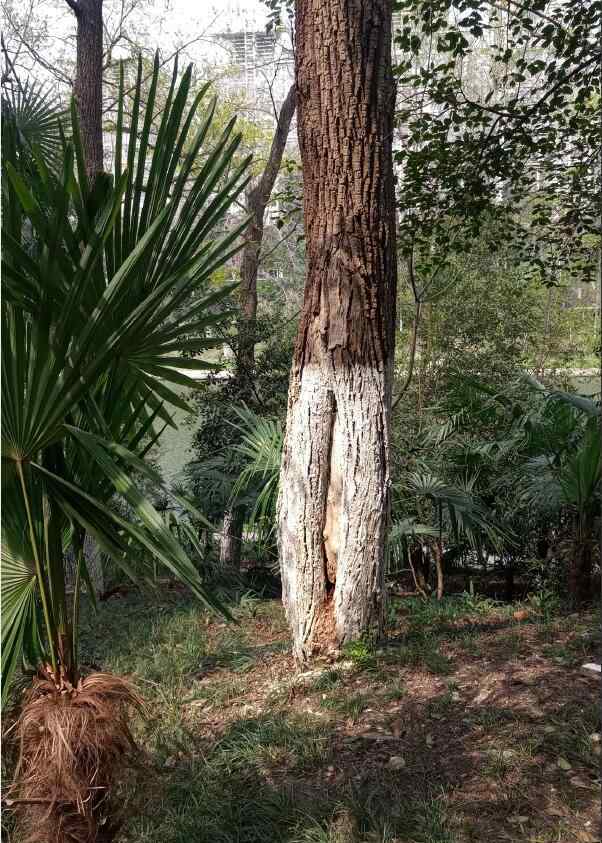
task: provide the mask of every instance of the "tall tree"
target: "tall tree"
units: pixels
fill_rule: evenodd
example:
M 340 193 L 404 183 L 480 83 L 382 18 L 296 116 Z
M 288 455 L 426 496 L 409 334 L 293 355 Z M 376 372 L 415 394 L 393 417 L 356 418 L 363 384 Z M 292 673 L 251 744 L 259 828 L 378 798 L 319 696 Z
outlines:
M 279 520 L 279 542 L 284 604 L 292 631 L 295 657 L 301 662 L 319 648 L 337 646 L 382 625 L 385 545 L 389 516 L 389 439 L 396 286 L 394 191 L 391 144 L 395 96 L 391 65 L 392 0 L 299 0 L 296 7 L 296 72 L 299 138 L 303 168 L 307 271 L 304 300 L 290 380 L 287 427 L 282 466 Z
M 74 96 L 77 107 L 86 172 L 89 183 L 93 184 L 98 174 L 103 171 L 102 91 L 103 49 L 103 35 L 102 0 L 65 0 L 76 15 L 77 25 L 77 43 L 76 74 L 74 84 Z
M 257 182 L 248 189 L 246 196 L 247 209 L 251 218 L 243 237 L 244 243 L 241 261 L 240 311 L 238 325 L 239 342 L 236 366 L 236 379 L 241 387 L 251 386 L 254 378 L 257 311 L 257 281 L 264 230 L 265 213 L 271 197 L 282 162 L 296 105 L 296 86 L 292 85 L 280 108 L 276 126 L 265 168 Z M 220 560 L 222 564 L 238 567 L 240 563 L 244 510 L 239 506 L 232 506 L 225 511 L 220 542 Z

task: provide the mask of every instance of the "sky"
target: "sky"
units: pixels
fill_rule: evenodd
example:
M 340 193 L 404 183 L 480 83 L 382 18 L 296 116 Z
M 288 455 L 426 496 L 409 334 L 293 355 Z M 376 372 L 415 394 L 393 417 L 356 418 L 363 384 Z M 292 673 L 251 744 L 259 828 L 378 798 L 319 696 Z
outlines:
M 228 57 L 223 48 L 216 44 L 214 36 L 218 33 L 244 31 L 265 31 L 268 15 L 266 6 L 259 0 L 162 0 L 134 0 L 134 7 L 127 19 L 126 30 L 129 38 L 153 52 L 159 46 L 164 57 L 183 47 L 183 58 L 201 64 L 227 62 Z M 76 21 L 65 0 L 0 0 L 4 37 L 13 58 L 20 39 L 14 33 L 25 31 L 37 54 L 36 60 L 26 48 L 20 48 L 17 62 L 21 76 L 34 75 L 39 79 L 52 78 L 44 64 L 51 64 L 59 77 L 59 85 L 67 83 L 75 60 L 75 43 Z M 115 32 L 123 4 L 128 9 L 133 0 L 104 0 L 104 21 L 109 34 Z M 131 54 L 131 46 L 125 44 L 114 49 L 112 58 L 116 59 Z M 64 70 L 65 78 L 60 78 Z

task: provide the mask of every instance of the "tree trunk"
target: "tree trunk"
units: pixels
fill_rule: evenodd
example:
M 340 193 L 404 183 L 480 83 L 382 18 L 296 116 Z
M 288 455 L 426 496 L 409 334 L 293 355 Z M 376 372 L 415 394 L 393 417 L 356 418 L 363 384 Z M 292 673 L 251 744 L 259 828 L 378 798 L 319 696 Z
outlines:
M 244 516 L 244 509 L 235 506 L 225 510 L 221 535 L 220 536 L 220 563 L 225 566 L 240 568 L 242 544 L 242 535 Z
M 76 75 L 73 89 L 80 129 L 87 178 L 91 188 L 98 174 L 103 171 L 102 89 L 103 36 L 102 0 L 65 0 L 74 12 L 77 20 L 77 38 Z
M 513 563 L 509 562 L 506 567 L 505 572 L 505 600 L 509 603 L 513 602 L 515 589 L 514 570 Z
M 593 565 L 592 556 L 592 546 L 590 536 L 579 533 L 578 537 L 574 543 L 568 567 L 568 585 L 569 601 L 572 608 L 577 608 L 590 600 L 592 595 L 591 578 Z
M 441 541 L 436 541 L 434 544 L 434 554 L 437 579 L 436 596 L 438 601 L 442 601 L 444 590 L 444 581 L 443 558 L 443 551 Z
M 291 373 L 279 508 L 279 546 L 285 608 L 292 632 L 295 657 L 302 662 L 317 649 L 335 647 L 375 629 L 381 631 L 383 619 L 385 542 L 389 519 L 389 444 L 396 285 L 394 193 L 391 148 L 394 89 L 391 72 L 391 0 L 298 0 L 296 11 L 296 69 L 299 138 L 303 166 L 307 272 L 303 307 Z
M 259 181 L 247 194 L 247 208 L 252 217 L 243 237 L 245 244 L 242 251 L 240 298 L 241 309 L 238 325 L 239 344 L 236 365 L 236 378 L 239 384 L 252 387 L 254 377 L 257 309 L 257 280 L 264 229 L 264 218 L 282 161 L 296 104 L 296 89 L 293 84 L 281 107 L 266 166 Z M 239 568 L 244 516 L 244 511 L 240 507 L 225 512 L 223 530 L 220 542 L 220 563 Z
M 239 336 L 238 369 L 237 377 L 242 378 L 252 378 L 255 361 L 255 355 L 257 304 L 257 279 L 264 228 L 264 217 L 280 168 L 296 106 L 296 86 L 292 85 L 281 107 L 266 166 L 257 184 L 247 192 L 247 208 L 251 216 L 251 220 L 245 232 L 241 263 L 241 285 L 240 289 L 241 311 L 238 328 Z

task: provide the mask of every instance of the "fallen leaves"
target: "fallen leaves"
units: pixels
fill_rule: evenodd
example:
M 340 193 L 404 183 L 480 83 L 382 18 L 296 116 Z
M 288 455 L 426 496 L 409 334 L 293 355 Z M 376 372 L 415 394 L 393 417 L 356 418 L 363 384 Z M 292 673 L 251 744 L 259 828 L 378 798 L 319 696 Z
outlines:
M 524 609 L 522 610 L 518 610 L 513 613 L 513 619 L 520 622 L 526 620 L 530 617 L 530 612 Z
M 595 786 L 591 783 L 586 781 L 578 776 L 572 776 L 569 780 L 574 787 L 583 789 L 588 790 L 596 790 Z

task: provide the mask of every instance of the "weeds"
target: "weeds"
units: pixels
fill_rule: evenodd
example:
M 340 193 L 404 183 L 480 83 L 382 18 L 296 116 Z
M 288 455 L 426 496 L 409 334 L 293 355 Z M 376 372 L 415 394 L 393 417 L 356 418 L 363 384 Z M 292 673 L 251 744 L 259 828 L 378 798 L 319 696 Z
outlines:
M 369 698 L 363 694 L 348 695 L 343 692 L 334 696 L 325 696 L 320 703 L 321 707 L 334 712 L 347 718 L 354 724 L 365 710 L 370 704 Z
M 351 642 L 343 647 L 342 652 L 347 659 L 351 660 L 355 668 L 358 670 L 366 671 L 375 670 L 377 666 L 377 658 L 371 646 L 364 640 Z
M 427 600 L 420 598 L 410 598 L 404 601 L 404 609 L 407 615 L 411 627 L 421 629 L 472 617 L 480 617 L 490 614 L 493 609 L 498 609 L 500 605 L 484 596 L 465 594 L 444 597 L 441 601 Z
M 385 658 L 388 663 L 392 662 L 409 667 L 422 667 L 437 675 L 450 675 L 453 671 L 453 663 L 450 658 L 439 651 L 436 638 L 432 635 L 427 633 L 410 633 L 401 646 L 392 646 L 386 651 Z
M 307 689 L 309 693 L 316 692 L 321 692 L 330 690 L 334 688 L 342 682 L 343 676 L 342 672 L 336 668 L 335 668 L 324 671 Z

